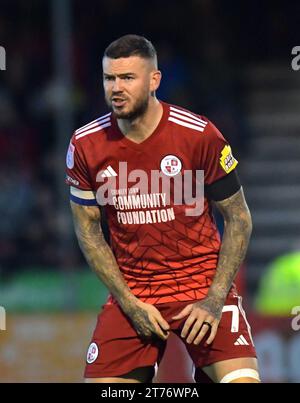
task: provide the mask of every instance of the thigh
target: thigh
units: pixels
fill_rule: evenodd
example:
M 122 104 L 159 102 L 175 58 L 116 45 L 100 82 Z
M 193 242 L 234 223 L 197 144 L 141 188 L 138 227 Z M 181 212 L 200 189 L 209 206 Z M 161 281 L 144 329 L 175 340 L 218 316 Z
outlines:
M 116 304 L 108 304 L 103 307 L 101 312 L 98 316 L 98 321 L 90 344 L 87 352 L 85 374 L 84 375 L 85 379 L 121 378 L 136 381 L 148 379 L 150 371 L 142 368 L 155 366 L 156 362 L 159 362 L 165 348 L 165 342 L 157 338 L 147 341 L 141 339 L 137 334 L 129 319 Z
M 241 304 L 241 297 L 230 295 L 227 299 L 226 303 L 224 306 L 221 319 L 215 339 L 210 345 L 206 345 L 206 340 L 209 335 L 208 333 L 201 343 L 197 346 L 185 343 L 187 349 L 193 361 L 196 368 L 206 368 L 214 364 L 218 367 L 218 363 L 230 360 L 238 359 L 242 360 L 241 365 L 243 365 L 244 359 L 249 359 L 249 363 L 256 362 L 256 354 L 251 333 L 251 329 Z
M 258 368 L 257 359 L 252 357 L 241 357 L 217 362 L 201 369 L 213 382 L 220 383 L 255 383 L 259 382 Z M 195 379 L 197 382 L 197 369 L 195 375 Z

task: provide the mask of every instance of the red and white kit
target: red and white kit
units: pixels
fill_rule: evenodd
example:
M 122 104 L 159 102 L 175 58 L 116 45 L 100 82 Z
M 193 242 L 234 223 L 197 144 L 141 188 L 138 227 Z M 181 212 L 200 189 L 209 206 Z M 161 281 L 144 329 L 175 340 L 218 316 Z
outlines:
M 237 162 L 233 156 L 229 145 L 217 128 L 207 119 L 177 106 L 173 106 L 162 102 L 163 115 L 159 124 L 150 137 L 138 144 L 126 138 L 119 129 L 115 117 L 109 113 L 75 131 L 70 143 L 67 156 L 67 182 L 71 187 L 71 200 L 78 204 L 96 206 L 100 202 L 99 189 L 103 189 L 103 185 L 107 185 L 107 196 L 112 204 L 104 206 L 110 231 L 111 246 L 120 269 L 133 294 L 143 301 L 161 307 L 168 317 L 166 305 L 172 310 L 178 307 L 178 303 L 184 304 L 203 299 L 207 293 L 215 273 L 220 245 L 220 237 L 214 221 L 210 202 L 205 196 L 202 215 L 186 215 L 187 205 L 174 203 L 174 188 L 172 180 L 170 197 L 160 188 L 154 192 L 150 188 L 142 192 L 138 185 L 140 178 L 129 177 L 133 170 L 142 170 L 150 185 L 152 172 L 156 171 L 170 179 L 183 175 L 191 170 L 193 183 L 197 183 L 196 172 L 200 170 L 204 171 L 204 185 L 208 186 L 229 174 L 237 167 Z M 104 352 L 105 338 L 109 330 L 98 324 L 94 335 L 92 348 L 97 358 L 88 364 L 87 376 L 111 376 L 116 375 L 113 369 L 103 370 L 105 366 L 113 368 L 120 359 L 111 365 L 100 363 L 105 353 L 112 363 L 111 351 Z M 239 309 L 239 328 L 243 328 L 242 336 L 245 355 L 255 356 L 250 334 Z M 112 309 L 118 317 L 116 301 L 111 296 L 100 315 L 106 316 L 105 309 Z M 120 168 L 125 167 L 124 162 L 128 173 L 128 183 L 124 182 Z M 236 291 L 233 285 L 228 298 L 237 300 Z M 116 345 L 121 340 L 117 336 Z M 121 339 L 127 336 L 122 333 Z M 205 362 L 211 362 L 212 357 Z

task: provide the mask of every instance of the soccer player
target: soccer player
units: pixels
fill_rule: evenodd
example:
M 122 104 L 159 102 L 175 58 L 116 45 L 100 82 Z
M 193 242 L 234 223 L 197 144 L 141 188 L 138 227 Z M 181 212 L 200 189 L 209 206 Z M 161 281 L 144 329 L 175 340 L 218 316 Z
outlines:
M 233 156 L 229 145 L 214 125 L 205 117 L 158 100 L 155 95 L 161 80 L 161 73 L 158 68 L 156 51 L 150 41 L 138 35 L 126 35 L 116 40 L 106 48 L 103 58 L 103 81 L 106 101 L 112 111 L 76 130 L 70 142 L 67 157 L 67 182 L 70 186 L 71 206 L 77 238 L 88 263 L 110 291 L 110 296 L 102 308 L 87 354 L 85 376 L 86 382 L 151 382 L 155 367 L 162 358 L 168 337 L 171 331 L 180 337 L 194 363 L 196 381 L 231 382 L 259 382 L 257 360 L 249 325 L 234 283 L 234 278 L 245 256 L 252 228 L 251 218 L 236 171 L 237 161 Z M 222 243 L 212 215 L 212 202 L 221 211 L 225 223 Z M 100 226 L 101 204 L 106 212 L 110 234 L 110 246 L 105 240 Z M 193 188 L 195 193 L 202 181 L 204 190 L 201 204 L 197 204 L 202 198 L 190 195 L 180 202 L 178 196 Z M 158 177 L 158 187 L 152 185 Z M 169 179 L 169 187 L 162 184 Z M 181 180 L 187 180 L 180 188 Z

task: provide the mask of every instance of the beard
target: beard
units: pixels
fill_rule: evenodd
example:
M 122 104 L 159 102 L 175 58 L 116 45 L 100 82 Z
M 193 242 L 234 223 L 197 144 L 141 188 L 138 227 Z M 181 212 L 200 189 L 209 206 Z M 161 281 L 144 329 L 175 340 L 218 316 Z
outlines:
M 119 110 L 114 108 L 110 99 L 106 98 L 106 102 L 111 109 L 112 107 L 115 116 L 117 119 L 121 119 L 133 121 L 134 120 L 141 116 L 143 116 L 146 111 L 148 107 L 149 101 L 149 96 L 148 94 L 143 97 L 140 97 L 131 108 L 130 110 L 126 111 Z

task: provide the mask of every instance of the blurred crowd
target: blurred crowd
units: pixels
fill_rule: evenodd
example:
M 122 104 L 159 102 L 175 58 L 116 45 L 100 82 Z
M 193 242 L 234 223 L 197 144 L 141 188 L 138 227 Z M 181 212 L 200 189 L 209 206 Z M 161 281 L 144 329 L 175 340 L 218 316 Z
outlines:
M 149 38 L 157 48 L 160 68 L 163 73 L 163 81 L 158 95 L 162 100 L 183 106 L 208 117 L 215 123 L 231 143 L 237 154 L 246 155 L 248 142 L 251 135 L 245 123 L 246 110 L 244 104 L 246 88 L 242 70 L 246 65 L 277 57 L 272 51 L 271 44 L 275 40 L 277 56 L 288 39 L 287 18 L 281 16 L 281 8 L 274 1 L 271 8 L 256 0 L 249 2 L 247 6 L 234 1 L 193 0 L 186 2 L 166 0 L 145 2 L 131 0 L 112 0 L 108 2 L 90 0 L 86 3 L 79 0 L 70 0 L 71 32 L 72 120 L 73 130 L 106 112 L 101 85 L 101 56 L 106 46 L 113 40 L 126 33 L 142 34 Z M 5 46 L 7 57 L 7 71 L 0 71 L 0 212 L 1 216 L 0 233 L 0 273 L 9 274 L 21 268 L 37 266 L 64 267 L 61 250 L 58 246 L 61 241 L 59 208 L 61 195 L 57 190 L 57 177 L 64 181 L 64 170 L 58 163 L 58 153 L 65 153 L 66 149 L 57 149 L 58 140 L 54 122 L 59 93 L 55 88 L 55 78 L 53 55 L 53 26 L 56 22 L 51 13 L 52 1 L 24 0 L 1 0 L 0 15 L 0 46 Z M 82 257 L 74 246 L 65 253 L 72 253 L 72 265 L 82 265 Z M 67 141 L 72 132 L 65 134 Z M 260 36 L 265 39 L 259 43 Z

